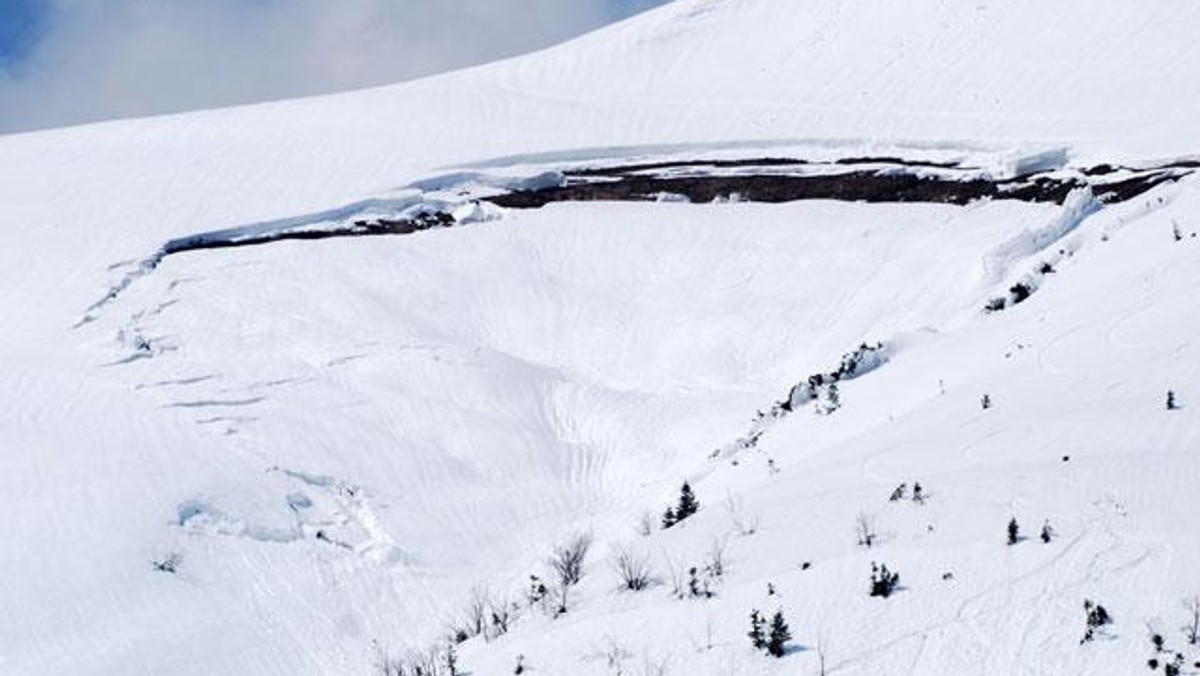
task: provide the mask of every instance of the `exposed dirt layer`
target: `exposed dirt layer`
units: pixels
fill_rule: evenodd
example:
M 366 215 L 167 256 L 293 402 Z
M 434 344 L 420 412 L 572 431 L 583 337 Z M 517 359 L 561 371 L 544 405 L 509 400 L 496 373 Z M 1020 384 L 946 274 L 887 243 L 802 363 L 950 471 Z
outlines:
M 863 158 L 845 158 L 828 164 L 773 158 L 754 160 L 678 162 L 567 170 L 564 185 L 534 190 L 517 191 L 489 198 L 495 205 L 512 208 L 535 208 L 558 201 L 647 201 L 670 197 L 703 203 L 723 199 L 774 203 L 810 199 L 873 202 L 932 202 L 964 205 L 983 198 L 1062 203 L 1072 190 L 1090 185 L 1103 202 L 1119 202 L 1131 199 L 1164 182 L 1174 181 L 1190 173 L 1191 164 L 1181 163 L 1139 170 L 1101 166 L 1078 171 L 1035 174 L 997 181 L 953 164 L 914 162 L 891 158 Z M 812 174 L 780 172 L 781 168 L 811 167 L 823 169 Z M 843 167 L 874 165 L 871 169 L 843 170 Z M 737 173 L 712 173 L 736 168 Z
M 456 222 L 450 213 L 438 212 L 423 215 L 414 219 L 381 219 L 374 221 L 356 220 L 352 227 L 337 229 L 303 230 L 282 231 L 253 236 L 246 236 L 234 238 L 202 235 L 173 241 L 165 244 L 161 253 L 165 256 L 190 251 L 251 246 L 286 240 L 318 240 L 335 238 L 409 234 L 439 227 L 448 227 Z
M 669 199 L 708 202 L 723 200 L 775 203 L 814 199 L 868 202 L 925 202 L 964 205 L 980 199 L 1009 199 L 1062 204 L 1073 190 L 1090 185 L 1099 199 L 1110 204 L 1129 200 L 1165 182 L 1175 181 L 1193 172 L 1199 163 L 1183 162 L 1144 169 L 1102 165 L 1080 170 L 1047 172 L 1000 180 L 989 179 L 977 169 L 956 164 L 906 160 L 892 157 L 851 157 L 828 162 L 814 162 L 797 158 L 674 161 L 599 167 L 583 167 L 566 170 L 560 185 L 532 190 L 519 190 L 483 198 L 499 206 L 510 208 L 538 208 L 553 202 L 588 201 L 650 201 Z M 357 220 L 349 227 L 283 230 L 262 233 L 230 235 L 230 231 L 198 235 L 169 242 L 161 250 L 161 257 L 189 251 L 252 246 L 279 241 L 408 234 L 456 224 L 455 217 L 445 211 L 427 213 L 415 218 Z

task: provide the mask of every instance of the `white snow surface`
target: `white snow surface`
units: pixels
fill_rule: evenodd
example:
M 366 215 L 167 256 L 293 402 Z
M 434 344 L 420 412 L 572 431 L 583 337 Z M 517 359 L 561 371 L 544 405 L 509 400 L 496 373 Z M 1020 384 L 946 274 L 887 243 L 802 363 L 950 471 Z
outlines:
M 597 540 L 568 612 L 556 619 L 526 608 L 507 635 L 458 646 L 468 674 L 511 674 L 518 654 L 539 674 L 618 674 L 650 673 L 649 662 L 666 662 L 670 674 L 818 674 L 819 651 L 836 674 L 1114 674 L 1146 670 L 1149 626 L 1194 662 L 1200 651 L 1183 643 L 1181 598 L 1198 593 L 1200 444 L 1200 356 L 1191 344 L 1200 325 L 1200 183 L 1191 177 L 1106 208 L 1082 191 L 1062 206 L 987 200 L 970 205 L 589 203 L 513 212 L 456 201 L 455 190 L 550 185 L 564 166 L 686 158 L 895 156 L 962 163 L 998 177 L 1100 161 L 1131 164 L 1200 154 L 1200 6 L 1190 1 L 682 0 L 544 52 L 435 78 L 335 96 L 0 137 L 0 471 L 6 544 L 0 548 L 0 674 L 296 675 L 376 673 L 374 642 L 395 655 L 440 641 L 478 584 L 517 600 L 555 543 L 584 528 Z M 402 236 L 294 242 L 157 257 L 166 242 L 216 231 L 248 234 L 417 209 L 450 204 L 467 224 Z M 802 409 L 766 424 L 757 418 L 808 376 L 836 369 L 844 353 L 879 340 L 888 347 L 886 364 L 841 386 L 842 408 L 827 416 Z M 714 538 L 724 542 L 729 565 L 712 599 L 673 599 L 666 562 L 700 566 Z M 780 661 L 752 651 L 745 636 L 750 609 L 786 612 L 796 648 Z M 618 591 L 609 553 L 622 543 L 647 554 L 664 583 L 639 593 Z M 641 537 L 634 526 L 645 511 L 655 520 L 687 478 L 703 507 L 681 526 Z M 904 588 L 886 601 L 866 595 L 872 560 L 900 571 Z M 1084 599 L 1100 600 L 1117 620 L 1096 641 L 1082 646 Z M 1020 305 L 989 315 L 984 304 L 1037 274 L 1036 294 Z M 856 547 L 852 525 L 861 511 L 878 523 L 879 545 Z M 887 502 L 896 485 L 920 481 L 927 504 Z M 1030 540 L 1006 547 L 1003 527 L 1016 516 Z M 1047 518 L 1058 533 L 1049 545 L 1032 537 Z M 739 535 L 727 504 L 758 529 Z M 1166 390 L 1175 389 L 1183 408 L 1166 411 Z M 176 554 L 174 575 L 153 567 Z M 754 430 L 757 443 L 727 452 Z

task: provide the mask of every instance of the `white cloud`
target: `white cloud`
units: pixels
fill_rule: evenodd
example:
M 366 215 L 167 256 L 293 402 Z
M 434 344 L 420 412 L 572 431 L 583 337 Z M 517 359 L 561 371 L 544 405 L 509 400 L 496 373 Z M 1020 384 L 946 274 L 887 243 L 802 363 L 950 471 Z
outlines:
M 0 132 L 116 117 L 147 114 L 327 92 L 402 80 L 534 49 L 600 25 L 613 18 L 613 0 L 48 0 L 52 6 L 50 29 L 32 53 L 14 71 L 0 74 Z

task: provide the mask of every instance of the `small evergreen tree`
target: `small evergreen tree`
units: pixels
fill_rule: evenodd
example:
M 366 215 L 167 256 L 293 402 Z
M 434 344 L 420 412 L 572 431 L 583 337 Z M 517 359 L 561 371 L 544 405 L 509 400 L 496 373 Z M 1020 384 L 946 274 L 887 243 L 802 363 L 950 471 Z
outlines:
M 889 497 L 889 502 L 896 502 L 907 497 L 907 492 L 908 488 L 907 483 L 902 483 L 893 491 Z
M 899 587 L 899 574 L 889 570 L 886 565 L 879 565 L 872 563 L 871 585 L 870 596 L 875 597 L 888 598 Z
M 992 401 L 989 394 L 984 394 L 981 400 L 981 405 L 982 409 L 986 410 L 991 408 L 992 404 Z
M 459 676 L 459 673 L 457 663 L 457 655 L 455 649 L 454 644 L 450 643 L 447 648 L 445 655 L 445 660 L 448 676 Z
M 1041 530 L 1040 537 L 1043 542 L 1048 544 L 1053 540 L 1054 532 L 1048 520 L 1046 520 Z
M 1112 623 L 1111 615 L 1108 612 L 1102 605 L 1095 603 L 1090 600 L 1085 600 L 1084 604 L 1085 614 L 1085 634 L 1080 644 L 1092 641 L 1097 630 Z
M 1012 517 L 1007 527 L 1007 544 L 1011 546 L 1016 544 L 1020 541 L 1019 526 L 1017 520 Z
M 763 629 L 764 622 L 759 611 L 755 609 L 752 610 L 750 618 L 751 622 L 751 629 L 748 634 L 753 646 L 756 650 L 766 649 L 767 643 Z
M 697 512 L 700 506 L 689 483 L 685 481 L 681 488 L 678 504 L 674 507 L 668 507 L 663 516 L 662 521 L 662 525 L 663 529 L 668 529 L 681 522 Z
M 1178 405 L 1176 399 L 1176 393 L 1172 390 L 1167 391 L 1166 406 L 1168 411 L 1173 411 L 1178 409 Z
M 924 504 L 925 502 L 926 496 L 920 483 L 914 483 L 912 494 L 912 501 L 918 504 Z
M 681 521 L 696 513 L 699 508 L 699 504 L 688 482 L 686 482 L 682 485 L 678 506 L 675 511 L 677 520 Z
M 539 605 L 544 604 L 549 594 L 549 590 L 546 584 L 536 575 L 530 575 L 530 586 L 527 595 L 528 602 L 530 606 Z
M 790 630 L 785 620 L 781 611 L 777 611 L 772 618 L 769 637 L 767 643 L 766 649 L 769 654 L 777 658 L 783 657 L 786 651 L 786 644 L 792 637 Z
M 524 673 L 526 669 L 525 663 L 525 659 L 523 654 L 519 654 L 516 659 L 516 663 L 513 674 L 519 675 Z

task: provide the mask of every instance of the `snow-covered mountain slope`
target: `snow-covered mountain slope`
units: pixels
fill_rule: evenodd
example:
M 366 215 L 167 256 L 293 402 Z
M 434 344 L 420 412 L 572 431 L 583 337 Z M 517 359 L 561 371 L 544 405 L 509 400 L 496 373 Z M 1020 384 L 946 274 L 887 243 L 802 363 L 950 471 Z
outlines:
M 1082 187 L 1061 203 L 995 199 L 966 204 L 558 203 L 527 212 L 472 202 L 490 191 L 555 184 L 564 168 L 705 158 L 823 160 L 886 156 L 957 165 L 997 180 L 1030 170 L 1069 178 L 1096 164 L 1137 165 L 1196 155 L 1198 9 L 1188 2 L 949 2 L 685 0 L 539 54 L 417 82 L 315 99 L 0 137 L 0 464 L 9 544 L 0 553 L 0 672 L 16 674 L 372 674 L 377 656 L 435 644 L 464 612 L 476 584 L 518 600 L 556 542 L 589 528 L 596 541 L 567 613 L 555 619 L 523 604 L 508 634 L 459 645 L 463 669 L 474 674 L 512 673 L 518 654 L 539 674 L 645 673 L 654 661 L 676 674 L 818 673 L 821 652 L 831 674 L 1131 674 L 1151 656 L 1147 623 L 1194 661 L 1200 654 L 1183 643 L 1181 598 L 1196 593 L 1197 367 L 1200 183 L 1185 171 L 1137 198 L 1103 204 Z M 303 241 L 164 254 L 204 233 L 245 234 L 403 216 L 433 207 L 454 214 L 457 225 L 401 236 Z M 829 416 L 776 406 L 812 374 L 834 372 L 846 352 L 879 340 L 888 359 L 880 368 L 840 384 L 841 407 Z M 786 611 L 798 648 L 778 661 L 754 652 L 745 636 L 752 609 Z M 667 570 L 701 566 L 714 539 L 725 542 L 727 568 L 706 599 L 675 599 Z M 618 593 L 610 548 L 645 552 L 665 585 Z M 680 527 L 637 534 L 640 515 L 658 516 L 687 478 L 702 508 Z M 903 589 L 887 600 L 866 596 L 872 560 L 900 571 Z M 1084 599 L 1102 602 L 1116 620 L 1097 640 L 1082 646 Z M 1058 538 L 1004 545 L 1005 523 L 1015 516 L 1030 536 L 1049 518 Z M 854 544 L 857 513 L 875 520 L 880 542 L 868 550 Z M 887 501 L 899 483 L 925 487 L 926 503 Z M 1024 302 L 987 314 L 996 297 Z M 1183 408 L 1165 410 L 1168 388 Z

